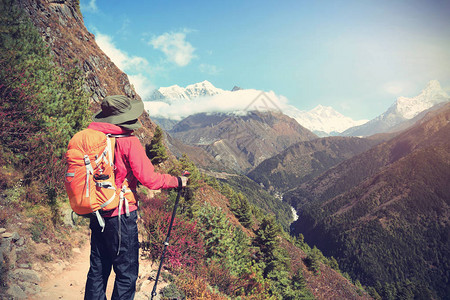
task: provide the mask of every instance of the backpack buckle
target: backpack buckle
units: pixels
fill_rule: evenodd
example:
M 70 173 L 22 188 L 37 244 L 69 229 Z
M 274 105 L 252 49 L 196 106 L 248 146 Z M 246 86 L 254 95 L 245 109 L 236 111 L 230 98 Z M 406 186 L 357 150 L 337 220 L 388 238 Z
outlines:
M 88 155 L 84 155 L 84 161 L 85 165 L 90 165 L 90 163 L 91 165 L 90 160 Z

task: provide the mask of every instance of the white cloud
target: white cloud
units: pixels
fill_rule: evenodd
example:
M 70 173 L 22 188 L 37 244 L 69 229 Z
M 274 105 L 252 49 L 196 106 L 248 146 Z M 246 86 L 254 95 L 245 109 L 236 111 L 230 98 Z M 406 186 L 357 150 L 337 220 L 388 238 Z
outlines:
M 191 99 L 172 99 L 165 102 L 161 101 L 144 101 L 145 108 L 151 117 L 161 117 L 179 121 L 188 116 L 198 113 L 233 113 L 239 115 L 244 115 L 251 111 L 270 111 L 281 112 L 294 119 L 303 126 L 311 130 L 318 130 L 330 133 L 334 131 L 341 132 L 353 126 L 360 125 L 368 121 L 366 120 L 355 121 L 348 117 L 346 117 L 332 109 L 329 116 L 326 117 L 328 121 L 324 122 L 324 118 L 314 112 L 317 108 L 310 111 L 302 111 L 291 105 L 286 97 L 280 95 L 276 95 L 273 91 L 267 92 L 251 89 L 245 90 L 233 91 L 225 91 L 219 94 L 208 97 L 202 97 Z M 328 110 L 328 107 L 323 107 L 322 109 Z
M 220 73 L 222 71 L 215 66 L 215 65 L 204 64 L 200 64 L 199 67 L 200 72 L 205 73 L 209 75 L 216 75 Z
M 130 83 L 133 85 L 136 91 L 141 97 L 143 99 L 145 99 L 150 96 L 154 89 L 156 88 L 145 75 L 141 74 L 136 74 L 138 75 L 128 75 Z
M 258 90 L 249 89 L 232 92 L 228 91 L 209 97 L 200 97 L 193 100 L 181 99 L 173 99 L 168 102 L 154 101 L 144 101 L 145 107 L 151 116 L 168 118 L 176 120 L 180 120 L 190 115 L 202 112 L 210 113 L 217 112 L 227 112 L 244 113 L 251 110 L 273 110 L 278 111 L 292 108 L 287 103 L 287 99 L 282 96 L 277 96 L 273 91 L 265 93 Z
M 98 10 L 98 8 L 96 4 L 96 0 L 90 0 L 87 5 L 83 4 L 84 0 L 81 4 L 80 2 L 80 7 L 83 12 L 92 12 L 90 13 L 97 12 Z
M 123 51 L 117 48 L 110 36 L 97 32 L 95 32 L 96 41 L 98 45 L 118 68 L 127 73 L 130 82 L 134 87 L 136 92 L 140 95 L 143 100 L 150 96 L 152 92 L 156 87 L 151 83 L 150 77 L 150 69 L 148 61 L 142 57 L 130 55 Z
M 165 55 L 168 61 L 172 62 L 179 66 L 185 66 L 189 64 L 191 60 L 195 57 L 194 53 L 195 49 L 190 43 L 186 41 L 186 29 L 184 32 L 180 32 L 176 33 L 173 32 L 169 33 L 165 33 L 159 36 L 154 38 L 147 43 L 151 45 L 156 49 L 162 51 Z
M 111 37 L 98 32 L 95 33 L 95 38 L 98 45 L 105 53 L 122 71 L 126 72 L 141 71 L 148 67 L 148 62 L 145 58 L 136 56 L 130 56 L 125 52 L 117 48 L 113 42 Z

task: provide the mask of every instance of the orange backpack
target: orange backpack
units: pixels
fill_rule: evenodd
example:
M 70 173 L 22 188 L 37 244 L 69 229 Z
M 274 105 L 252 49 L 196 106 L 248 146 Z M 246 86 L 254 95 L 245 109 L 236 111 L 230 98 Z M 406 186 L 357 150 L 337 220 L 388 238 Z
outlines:
M 68 150 L 66 154 L 66 159 L 68 166 L 65 181 L 65 187 L 69 198 L 70 204 L 74 212 L 80 215 L 88 215 L 93 213 L 96 215 L 100 225 L 104 228 L 104 221 L 99 211 L 106 211 L 119 207 L 119 214 L 124 202 L 127 215 L 129 214 L 128 206 L 130 201 L 135 203 L 134 197 L 125 180 L 123 187 L 116 187 L 114 172 L 114 158 L 115 138 L 121 137 L 126 135 L 112 135 L 88 128 L 77 133 L 73 136 L 68 145 Z

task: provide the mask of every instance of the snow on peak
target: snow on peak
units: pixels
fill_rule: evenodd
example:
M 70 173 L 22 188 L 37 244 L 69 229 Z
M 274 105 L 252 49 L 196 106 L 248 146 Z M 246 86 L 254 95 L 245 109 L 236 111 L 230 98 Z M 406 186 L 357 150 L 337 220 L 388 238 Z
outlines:
M 295 116 L 293 116 L 301 125 L 315 132 L 322 132 L 328 134 L 335 132 L 342 132 L 351 127 L 361 125 L 367 122 L 369 120 L 360 120 L 356 121 L 350 118 L 343 115 L 331 107 L 327 106 L 319 105 L 309 111 L 303 111 L 297 112 Z
M 311 114 L 315 114 L 321 117 L 326 118 L 333 117 L 337 117 L 339 118 L 344 117 L 343 115 L 332 108 L 333 107 L 327 106 L 319 105 L 309 111 Z
M 410 98 L 406 97 L 399 97 L 394 104 L 386 113 L 392 114 L 396 114 L 406 119 L 411 119 L 413 118 L 423 111 L 430 108 L 435 105 L 444 102 L 449 101 L 449 95 L 441 88 L 440 83 L 436 80 L 431 80 L 418 96 Z
M 189 85 L 185 88 L 175 85 L 167 87 L 161 87 L 152 94 L 149 100 L 167 100 L 182 99 L 189 100 L 200 97 L 207 96 L 211 96 L 222 93 L 224 90 L 217 88 L 211 83 L 206 80 L 202 82 Z

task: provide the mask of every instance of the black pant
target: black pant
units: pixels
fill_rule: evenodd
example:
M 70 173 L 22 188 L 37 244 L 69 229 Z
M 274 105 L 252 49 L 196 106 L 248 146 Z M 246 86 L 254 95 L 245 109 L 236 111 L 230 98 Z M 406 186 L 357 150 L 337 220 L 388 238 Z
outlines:
M 118 217 L 105 218 L 105 228 L 103 233 L 96 217 L 91 218 L 90 226 L 91 230 L 91 243 L 90 266 L 85 289 L 85 300 L 106 300 L 105 292 L 109 275 L 110 275 L 112 266 L 116 275 L 112 299 L 117 300 L 121 299 L 128 300 L 134 299 L 136 285 L 136 281 L 138 276 L 138 258 L 139 248 L 137 224 L 137 211 L 132 211 L 129 217 L 122 215 L 120 219 L 121 224 L 120 229 L 121 240 L 120 245 L 120 252 L 117 254 L 119 247 L 119 222 Z

